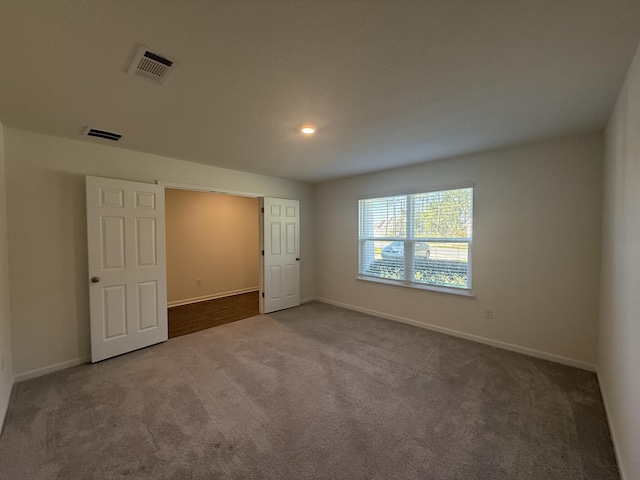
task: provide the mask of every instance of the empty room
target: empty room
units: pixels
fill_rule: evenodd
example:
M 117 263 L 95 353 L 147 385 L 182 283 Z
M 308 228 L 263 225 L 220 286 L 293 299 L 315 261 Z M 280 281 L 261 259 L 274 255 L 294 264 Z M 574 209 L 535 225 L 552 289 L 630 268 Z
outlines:
M 235 479 L 640 480 L 640 216 L 640 0 L 59 0 L 0 0 L 0 445 L 0 479 Z M 228 304 L 243 297 L 251 300 L 247 312 Z

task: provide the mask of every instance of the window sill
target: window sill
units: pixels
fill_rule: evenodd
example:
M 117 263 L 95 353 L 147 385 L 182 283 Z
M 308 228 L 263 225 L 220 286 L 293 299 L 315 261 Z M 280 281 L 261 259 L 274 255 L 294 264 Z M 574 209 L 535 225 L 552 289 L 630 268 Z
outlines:
M 448 294 L 470 298 L 475 298 L 470 289 L 465 289 L 418 284 L 399 280 L 385 279 L 363 275 L 359 275 L 356 279 L 360 281 L 363 281 L 412 289 L 428 291 L 439 293 Z

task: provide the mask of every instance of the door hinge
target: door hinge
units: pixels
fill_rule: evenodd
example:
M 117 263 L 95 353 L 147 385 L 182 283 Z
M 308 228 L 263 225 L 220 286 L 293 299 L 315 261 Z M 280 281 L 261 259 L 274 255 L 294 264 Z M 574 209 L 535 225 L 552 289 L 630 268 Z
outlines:
M 264 213 L 264 207 L 261 208 L 261 213 Z
M 262 294 L 262 298 L 265 298 L 265 295 L 263 291 Z
M 262 256 L 264 256 L 264 250 L 262 250 L 261 253 Z

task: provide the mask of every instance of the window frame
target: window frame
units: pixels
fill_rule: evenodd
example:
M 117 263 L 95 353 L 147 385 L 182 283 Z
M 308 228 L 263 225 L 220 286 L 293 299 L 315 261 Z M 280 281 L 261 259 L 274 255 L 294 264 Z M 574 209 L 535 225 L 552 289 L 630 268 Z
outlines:
M 396 193 L 383 196 L 358 198 L 358 243 L 357 280 L 430 291 L 473 297 L 472 290 L 472 285 L 473 232 L 475 228 L 475 210 L 474 206 L 475 184 L 470 182 L 441 188 L 435 188 L 424 191 L 404 193 Z M 471 229 L 469 238 L 415 238 L 415 198 L 420 195 L 456 190 L 471 189 Z M 411 280 L 415 278 L 415 243 L 461 243 L 468 244 L 467 283 L 466 287 L 445 286 L 429 283 L 424 283 Z M 364 210 L 362 206 L 364 202 L 378 199 L 382 200 L 393 197 L 405 197 L 406 207 L 406 237 L 388 237 L 362 236 L 361 230 L 363 223 Z M 404 279 L 393 279 L 370 275 L 361 272 L 362 258 L 366 242 L 403 242 L 403 265 Z

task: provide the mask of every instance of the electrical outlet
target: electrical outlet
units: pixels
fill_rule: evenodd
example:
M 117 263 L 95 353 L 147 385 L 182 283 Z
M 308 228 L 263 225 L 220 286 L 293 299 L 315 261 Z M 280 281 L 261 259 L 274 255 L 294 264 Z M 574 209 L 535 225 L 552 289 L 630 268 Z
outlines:
M 197 286 L 201 286 L 201 279 L 196 279 L 196 284 Z
M 491 309 L 486 309 L 484 312 L 484 318 L 487 319 L 492 319 L 493 317 L 493 310 Z

